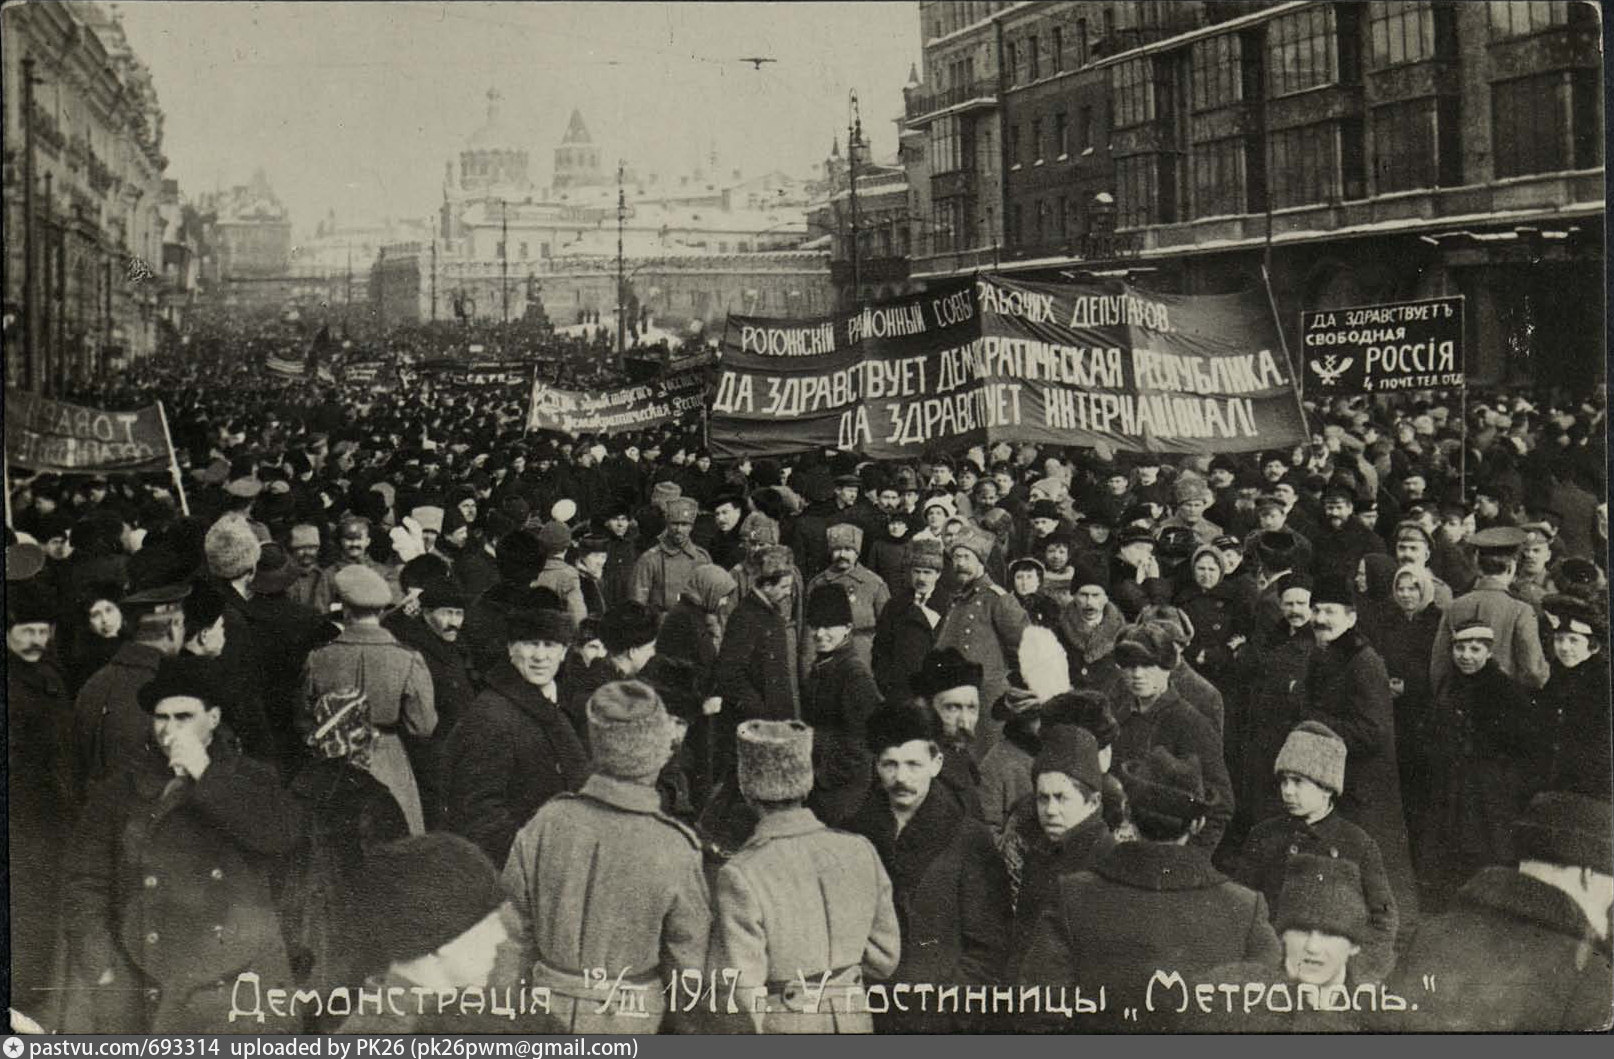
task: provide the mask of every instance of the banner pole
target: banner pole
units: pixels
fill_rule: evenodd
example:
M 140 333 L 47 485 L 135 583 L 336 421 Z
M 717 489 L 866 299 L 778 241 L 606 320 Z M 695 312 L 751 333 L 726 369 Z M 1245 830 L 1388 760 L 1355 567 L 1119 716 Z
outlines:
M 1462 446 L 1460 453 L 1460 487 L 1465 505 L 1467 501 L 1466 472 L 1467 464 L 1468 436 L 1470 429 L 1468 417 L 1467 387 L 1465 377 L 1464 385 L 1460 389 L 1460 412 L 1462 423 L 1462 429 L 1460 435 Z
M 4 512 L 5 522 L 8 528 L 15 528 L 12 509 L 12 494 L 9 477 L 9 457 L 5 456 L 0 467 L 0 473 L 3 473 L 5 494 L 4 503 Z
M 1279 316 L 1267 266 L 1263 263 L 1261 270 L 1264 287 L 1282 352 L 1291 371 L 1292 384 L 1302 418 L 1302 423 L 1309 433 L 1309 424 L 1306 420 L 1304 405 L 1303 382 L 1301 375 L 1291 357 L 1288 347 L 1281 319 Z
M 165 440 L 169 455 L 169 469 L 178 494 L 182 513 L 186 517 L 190 517 L 188 502 L 184 488 L 182 475 L 177 462 L 177 457 L 171 437 L 164 404 L 160 399 L 157 403 Z

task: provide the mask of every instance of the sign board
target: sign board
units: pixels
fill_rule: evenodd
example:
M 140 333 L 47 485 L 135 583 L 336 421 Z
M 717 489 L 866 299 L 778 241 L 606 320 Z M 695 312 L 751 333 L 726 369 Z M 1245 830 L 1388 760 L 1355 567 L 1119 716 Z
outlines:
M 1302 312 L 1301 321 L 1305 368 L 1304 387 L 1307 395 L 1321 399 L 1338 396 L 1459 387 L 1466 385 L 1463 344 L 1464 324 L 1464 299 L 1457 296 L 1367 306 Z
M 1286 446 L 1305 440 L 1304 418 L 1264 290 L 1206 297 L 1161 294 L 1122 284 L 1039 284 L 988 274 L 837 316 L 794 320 L 729 317 L 712 391 L 707 437 L 714 454 L 729 457 L 771 455 L 818 448 L 839 448 L 875 458 L 909 458 L 937 448 L 959 449 L 1002 441 L 1094 446 L 1101 442 L 1115 449 L 1172 453 L 1242 452 Z
M 585 434 L 612 434 L 643 429 L 678 420 L 688 411 L 701 408 L 704 403 L 705 379 L 701 372 L 685 372 L 667 375 L 644 384 L 594 394 L 556 389 L 534 380 L 528 423 L 528 430 L 551 430 L 575 436 Z
M 129 412 L 106 411 L 50 400 L 31 393 L 8 391 L 5 396 L 5 456 L 8 462 L 37 472 L 90 473 L 167 472 L 172 458 L 159 408 L 155 405 Z

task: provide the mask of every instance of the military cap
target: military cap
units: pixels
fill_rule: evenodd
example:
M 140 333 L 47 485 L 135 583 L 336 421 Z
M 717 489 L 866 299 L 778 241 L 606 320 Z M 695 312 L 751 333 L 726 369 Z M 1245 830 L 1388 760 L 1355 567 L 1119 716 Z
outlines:
M 176 613 L 180 611 L 184 600 L 191 594 L 192 588 L 190 584 L 181 582 L 149 588 L 127 595 L 120 603 L 121 607 L 146 609 L 153 614 Z
M 1522 528 L 1507 526 L 1496 526 L 1476 533 L 1469 539 L 1469 543 L 1478 550 L 1487 552 L 1508 553 L 1514 552 L 1525 543 L 1526 533 Z
M 365 608 L 383 608 L 391 603 L 391 592 L 385 580 L 373 570 L 363 564 L 351 564 L 338 571 L 333 579 L 335 590 L 342 603 L 349 606 Z

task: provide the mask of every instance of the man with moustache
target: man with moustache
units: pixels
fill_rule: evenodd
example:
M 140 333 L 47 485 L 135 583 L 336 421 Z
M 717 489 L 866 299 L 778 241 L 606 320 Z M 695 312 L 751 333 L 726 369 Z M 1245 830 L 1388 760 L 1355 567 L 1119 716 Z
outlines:
M 1061 612 L 1059 630 L 1066 648 L 1072 685 L 1078 688 L 1099 688 L 1112 685 L 1117 673 L 1113 657 L 1114 646 L 1126 622 L 1119 608 L 1108 598 L 1109 570 L 1102 557 L 1084 553 L 1073 565 L 1071 577 L 1072 601 Z
M 945 760 L 938 742 L 936 714 L 923 708 L 903 705 L 880 710 L 868 725 L 868 749 L 874 753 L 877 783 L 846 828 L 872 841 L 892 881 L 893 897 L 904 945 L 893 979 L 899 982 L 970 986 L 993 984 L 1001 981 L 1010 921 L 1007 876 L 986 824 L 967 815 L 957 800 L 935 786 Z M 968 1031 L 973 1019 L 914 1011 L 894 1011 L 876 1024 L 888 1032 L 928 1032 Z
M 287 596 L 321 617 L 327 616 L 331 611 L 335 595 L 331 582 L 331 572 L 319 565 L 321 549 L 321 531 L 317 525 L 307 522 L 300 522 L 290 527 L 287 548 L 300 571 L 300 576 L 287 591 Z
M 1358 499 L 1348 486 L 1336 483 L 1324 489 L 1322 504 L 1324 525 L 1314 541 L 1313 569 L 1319 577 L 1326 574 L 1353 577 L 1364 555 L 1386 552 L 1382 538 L 1366 526 L 1356 514 Z
M 963 657 L 956 648 L 938 648 L 927 655 L 911 682 L 916 704 L 932 711 L 938 720 L 937 741 L 943 752 L 940 780 L 970 817 L 985 819 L 980 797 L 981 773 L 973 755 L 980 716 L 982 666 Z
M 911 539 L 906 550 L 910 589 L 894 597 L 881 613 L 873 643 L 874 676 L 885 701 L 893 704 L 910 702 L 913 696 L 911 680 L 934 645 L 937 631 L 947 610 L 947 603 L 938 592 L 944 562 L 941 544 L 937 539 Z
M 691 535 L 698 511 L 696 500 L 678 496 L 665 504 L 666 527 L 656 541 L 635 563 L 630 588 L 630 599 L 649 605 L 659 618 L 675 605 L 694 569 L 712 561 L 707 551 L 692 542 Z
M 450 574 L 442 573 L 424 582 L 418 595 L 419 611 L 414 617 L 396 611 L 383 623 L 401 643 L 416 650 L 425 661 L 433 689 L 433 703 L 439 721 L 431 737 L 406 739 L 428 824 L 440 819 L 442 807 L 437 785 L 442 744 L 476 696 L 476 688 L 464 653 L 458 643 L 465 616 L 465 591 Z
M 1391 691 L 1385 661 L 1358 630 L 1354 587 L 1350 578 L 1318 577 L 1312 595 L 1312 629 L 1318 647 L 1308 660 L 1304 680 L 1305 698 L 1298 721 L 1318 721 L 1339 735 L 1346 745 L 1352 778 L 1337 802 L 1342 815 L 1363 829 L 1378 844 L 1398 908 L 1405 922 L 1415 922 L 1417 896 L 1402 804 Z
M 818 587 L 835 584 L 844 590 L 852 608 L 853 649 L 865 667 L 872 668 L 873 641 L 879 616 L 890 601 L 891 593 L 885 581 L 859 561 L 865 532 L 851 523 L 839 523 L 828 528 L 826 535 L 830 559 L 829 567 L 808 583 L 806 594 L 809 598 Z M 801 649 L 801 673 L 811 668 L 814 651 L 804 637 Z
M 980 668 L 978 700 L 994 704 L 1008 688 L 1009 660 L 1017 658 L 1020 641 L 1029 620 L 1014 595 L 993 581 L 986 571 L 995 541 L 991 534 L 969 527 L 956 537 L 949 549 L 958 586 L 936 640 L 938 649 L 951 648 Z M 1001 728 L 1001 722 L 986 722 L 976 751 L 984 757 Z
M 41 1022 L 50 1004 L 51 956 L 55 942 L 62 837 L 71 827 L 75 802 L 75 781 L 71 748 L 73 711 L 64 679 L 46 656 L 54 630 L 55 614 L 48 594 L 33 582 L 15 582 L 7 584 L 6 649 L 10 882 L 11 905 L 12 1007 Z

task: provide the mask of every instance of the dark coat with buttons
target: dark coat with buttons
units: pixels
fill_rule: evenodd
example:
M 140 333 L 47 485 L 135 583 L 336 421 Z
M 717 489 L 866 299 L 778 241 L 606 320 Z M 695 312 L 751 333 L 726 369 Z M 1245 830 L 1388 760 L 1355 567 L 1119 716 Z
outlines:
M 866 744 L 866 725 L 869 717 L 881 706 L 881 697 L 873 677 L 849 641 L 827 655 L 818 655 L 806 676 L 802 719 L 813 727 L 814 787 L 807 804 L 824 823 L 838 828 L 859 809 L 868 794 L 872 779 L 874 757 Z
M 1361 951 L 1350 964 L 1357 981 L 1381 981 L 1394 966 L 1394 945 L 1399 924 L 1399 913 L 1378 846 L 1367 833 L 1335 811 L 1314 824 L 1286 814 L 1265 820 L 1251 831 L 1231 873 L 1237 881 L 1262 893 L 1275 916 L 1289 860 L 1300 853 L 1350 860 L 1360 868 L 1363 901 L 1368 911 L 1368 937 L 1361 940 Z
M 496 865 L 503 866 L 516 833 L 544 803 L 559 793 L 578 790 L 589 775 L 589 759 L 573 727 L 559 707 L 528 682 L 507 661 L 491 672 L 487 688 L 477 697 L 449 735 L 442 754 L 438 788 L 445 800 L 445 827 L 477 843 Z
M 290 1032 L 295 1021 L 268 1014 L 266 1023 L 228 1021 L 238 973 L 256 972 L 263 990 L 292 986 L 291 972 L 270 887 L 276 864 L 296 847 L 302 814 L 296 800 L 280 786 L 273 766 L 242 755 L 226 727 L 218 728 L 209 749 L 212 762 L 199 780 L 175 779 L 164 754 L 153 746 L 94 788 L 65 858 L 64 918 L 67 924 L 69 983 L 63 1031 L 73 1033 L 195 1033 Z M 96 984 L 109 972 L 111 984 Z

